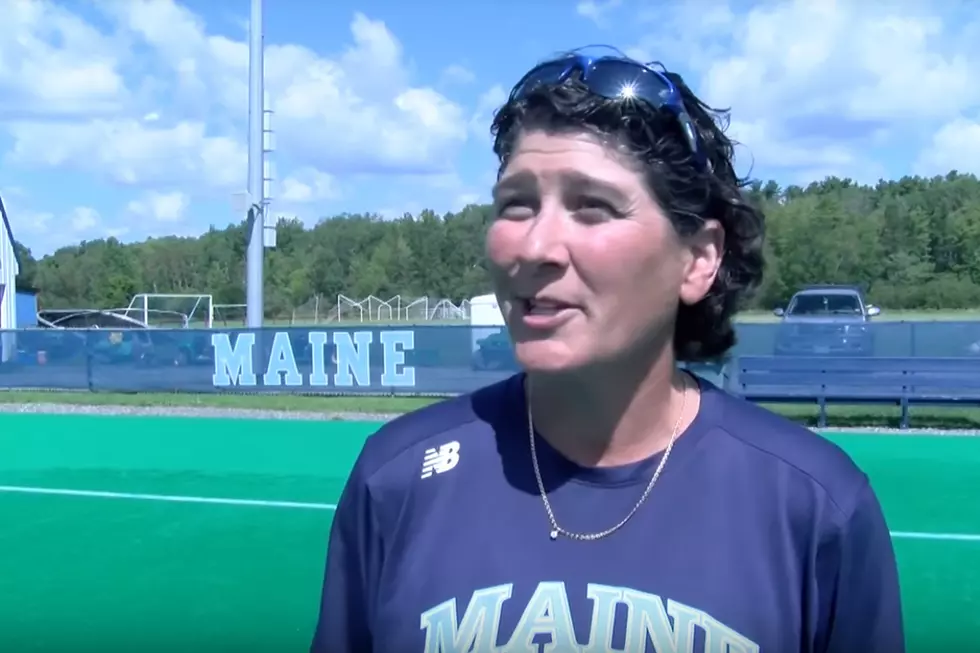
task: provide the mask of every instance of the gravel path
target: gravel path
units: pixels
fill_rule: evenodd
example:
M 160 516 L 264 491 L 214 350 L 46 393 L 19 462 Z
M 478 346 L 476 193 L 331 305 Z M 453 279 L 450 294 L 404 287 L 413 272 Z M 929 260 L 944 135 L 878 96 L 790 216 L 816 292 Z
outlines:
M 897 435 L 918 436 L 922 435 L 945 436 L 976 437 L 980 436 L 980 429 L 951 429 L 923 428 L 913 426 L 907 430 L 884 427 L 852 427 L 840 428 L 832 427 L 821 429 L 821 432 L 829 434 L 874 434 Z
M 80 405 L 49 403 L 33 403 L 29 404 L 0 404 L 0 413 L 106 415 L 152 416 L 239 419 L 330 421 L 353 421 L 386 422 L 395 418 L 399 414 L 355 412 L 326 412 L 265 410 L 230 408 L 161 406 L 157 407 L 91 405 Z M 831 428 L 822 431 L 834 434 L 859 433 L 863 434 L 872 433 L 899 435 L 980 436 L 980 429 L 954 429 L 914 428 L 907 430 L 883 427 L 849 428 Z
M 295 420 L 340 421 L 363 421 L 380 422 L 389 421 L 399 415 L 392 414 L 354 412 L 323 412 L 201 407 L 160 406 L 156 407 L 62 404 L 52 403 L 32 403 L 30 404 L 0 404 L 0 413 L 41 414 L 104 415 L 154 416 L 235 419 Z

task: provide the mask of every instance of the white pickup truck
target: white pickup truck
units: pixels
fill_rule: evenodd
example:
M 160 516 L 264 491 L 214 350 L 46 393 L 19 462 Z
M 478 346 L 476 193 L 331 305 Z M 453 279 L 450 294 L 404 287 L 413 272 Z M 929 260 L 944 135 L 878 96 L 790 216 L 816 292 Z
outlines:
M 794 295 L 785 309 L 777 308 L 774 312 L 781 320 L 775 343 L 775 354 L 780 355 L 816 355 L 835 356 L 850 355 L 865 356 L 874 354 L 873 337 L 869 324 L 872 318 L 880 314 L 879 308 L 866 302 L 861 289 L 851 286 L 830 285 L 806 287 Z

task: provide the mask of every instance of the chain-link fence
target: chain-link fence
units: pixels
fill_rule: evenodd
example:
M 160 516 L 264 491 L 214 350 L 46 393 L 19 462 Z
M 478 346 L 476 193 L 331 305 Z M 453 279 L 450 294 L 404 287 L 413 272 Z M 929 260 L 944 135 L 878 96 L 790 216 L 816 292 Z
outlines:
M 400 295 L 385 298 L 373 296 L 355 297 L 340 294 L 335 297 L 316 296 L 294 308 L 283 311 L 267 311 L 264 322 L 268 326 L 284 325 L 297 326 L 370 324 L 381 326 L 388 325 L 462 324 L 468 323 L 470 318 L 470 300 L 455 301 L 447 298 L 427 297 L 416 297 Z M 215 304 L 213 324 L 217 328 L 246 326 L 246 304 Z

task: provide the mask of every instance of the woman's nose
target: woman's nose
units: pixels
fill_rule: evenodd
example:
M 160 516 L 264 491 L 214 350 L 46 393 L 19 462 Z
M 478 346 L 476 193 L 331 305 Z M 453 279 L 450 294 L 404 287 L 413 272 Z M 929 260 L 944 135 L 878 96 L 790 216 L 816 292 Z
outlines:
M 528 223 L 528 229 L 520 247 L 519 258 L 525 264 L 564 267 L 568 262 L 568 224 L 567 213 L 563 207 L 547 203 L 542 205 L 541 209 Z

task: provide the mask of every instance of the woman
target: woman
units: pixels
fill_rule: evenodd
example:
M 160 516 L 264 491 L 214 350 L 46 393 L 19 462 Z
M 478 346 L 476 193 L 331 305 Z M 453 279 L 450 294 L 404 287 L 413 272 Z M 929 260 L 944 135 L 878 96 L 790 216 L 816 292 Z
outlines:
M 486 651 L 640 651 L 902 653 L 904 647 L 897 574 L 888 530 L 867 479 L 842 451 L 821 437 L 679 370 L 677 362 L 718 359 L 734 342 L 732 316 L 762 275 L 763 217 L 744 200 L 732 163 L 732 147 L 709 108 L 678 77 L 618 56 L 591 58 L 575 53 L 537 66 L 517 85 L 492 125 L 500 168 L 486 244 L 494 285 L 523 372 L 504 382 L 396 419 L 367 441 L 346 487 L 333 522 L 320 618 L 313 651 L 332 653 Z

